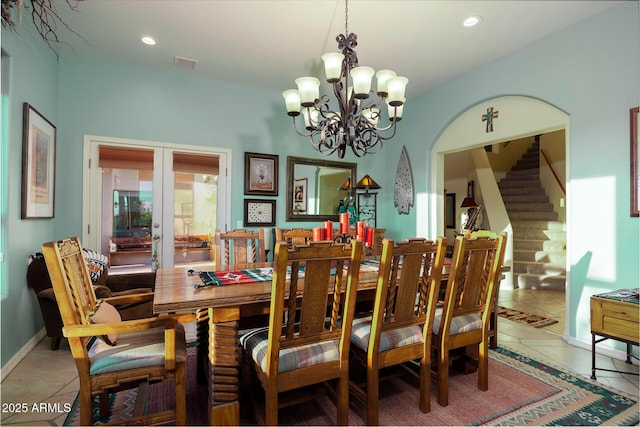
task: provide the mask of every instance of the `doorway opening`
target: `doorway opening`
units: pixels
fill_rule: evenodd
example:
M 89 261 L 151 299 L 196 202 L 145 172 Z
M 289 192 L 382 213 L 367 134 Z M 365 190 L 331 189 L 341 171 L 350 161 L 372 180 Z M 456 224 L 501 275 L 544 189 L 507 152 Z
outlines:
M 428 202 L 428 224 L 421 227 L 430 227 L 422 233 L 426 235 L 445 235 L 445 157 L 471 150 L 503 143 L 509 141 L 557 131 L 564 134 L 564 176 L 568 177 L 570 153 L 569 148 L 570 137 L 569 132 L 570 126 L 568 114 L 545 102 L 534 98 L 519 96 L 506 96 L 486 100 L 468 109 L 458 116 L 442 133 L 434 145 L 430 158 L 430 170 L 431 196 Z M 508 239 L 505 263 L 512 270 L 507 275 L 507 280 L 503 280 L 501 288 L 513 289 L 513 235 L 511 224 L 505 211 L 505 220 L 496 224 L 492 221 L 491 226 L 493 231 L 507 231 Z M 486 131 L 481 117 L 489 111 L 500 112 L 500 119 L 495 121 L 492 131 Z M 566 316 L 570 302 L 570 292 L 564 292 L 564 336 L 568 334 L 570 319 Z M 570 283 L 569 263 L 565 260 L 566 284 Z M 571 227 L 567 220 L 565 228 L 567 237 L 566 241 L 570 242 Z M 570 245 L 565 244 L 566 260 L 570 259 Z M 566 219 L 570 218 L 570 204 L 566 203 Z M 495 188 L 497 193 L 497 185 L 492 175 Z M 568 194 L 571 187 L 566 186 Z M 571 200 L 568 195 L 565 200 Z

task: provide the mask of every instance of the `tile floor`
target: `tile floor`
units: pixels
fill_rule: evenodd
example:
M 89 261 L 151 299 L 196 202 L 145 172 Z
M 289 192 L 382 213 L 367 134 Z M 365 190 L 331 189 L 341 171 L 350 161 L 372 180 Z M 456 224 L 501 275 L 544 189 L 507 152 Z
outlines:
M 38 345 L 7 377 L 2 383 L 0 390 L 2 405 L 0 425 L 62 425 L 67 415 L 65 404 L 69 406 L 75 399 L 79 386 L 76 371 L 67 342 L 64 339 L 58 351 L 49 351 L 49 339 L 45 338 Z M 563 340 L 565 300 L 563 292 L 553 291 L 519 289 L 510 291 L 500 290 L 499 305 L 560 320 L 557 324 L 538 329 L 500 318 L 498 326 L 498 344 L 512 349 L 564 367 L 586 377 L 591 376 L 591 351 L 569 345 Z M 639 396 L 639 377 L 635 375 L 626 375 L 613 372 L 597 371 L 598 382 L 635 396 Z M 596 367 L 639 372 L 638 367 L 606 356 L 597 355 Z M 8 411 L 17 407 L 27 409 L 23 412 Z

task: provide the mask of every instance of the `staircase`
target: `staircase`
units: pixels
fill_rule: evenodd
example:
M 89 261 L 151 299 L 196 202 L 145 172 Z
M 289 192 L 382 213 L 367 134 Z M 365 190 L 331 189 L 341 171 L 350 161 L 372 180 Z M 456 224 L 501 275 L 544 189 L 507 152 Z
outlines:
M 513 232 L 513 267 L 514 287 L 530 289 L 564 290 L 566 281 L 566 233 L 541 184 L 539 174 L 539 142 L 536 141 L 511 170 L 498 184 L 506 209 L 511 221 Z

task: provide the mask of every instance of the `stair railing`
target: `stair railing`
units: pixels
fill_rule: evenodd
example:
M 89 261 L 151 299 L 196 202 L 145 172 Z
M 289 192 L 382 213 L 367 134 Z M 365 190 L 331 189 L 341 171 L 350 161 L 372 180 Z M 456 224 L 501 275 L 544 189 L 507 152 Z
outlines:
M 544 150 L 540 149 L 540 153 L 541 153 L 543 158 L 551 171 L 557 183 L 560 187 L 564 195 L 565 194 L 566 196 L 566 190 L 557 173 L 553 167 L 547 155 L 544 151 Z

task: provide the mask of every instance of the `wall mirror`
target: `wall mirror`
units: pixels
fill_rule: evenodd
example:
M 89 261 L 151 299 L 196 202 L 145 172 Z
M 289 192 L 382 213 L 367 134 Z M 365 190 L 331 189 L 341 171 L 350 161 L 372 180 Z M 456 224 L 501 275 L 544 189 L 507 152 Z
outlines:
M 309 221 L 338 220 L 337 210 L 339 201 L 345 199 L 353 189 L 345 190 L 338 190 L 350 177 L 352 183 L 356 183 L 357 164 L 354 163 L 288 156 L 287 161 L 287 195 L 286 212 L 288 221 Z

